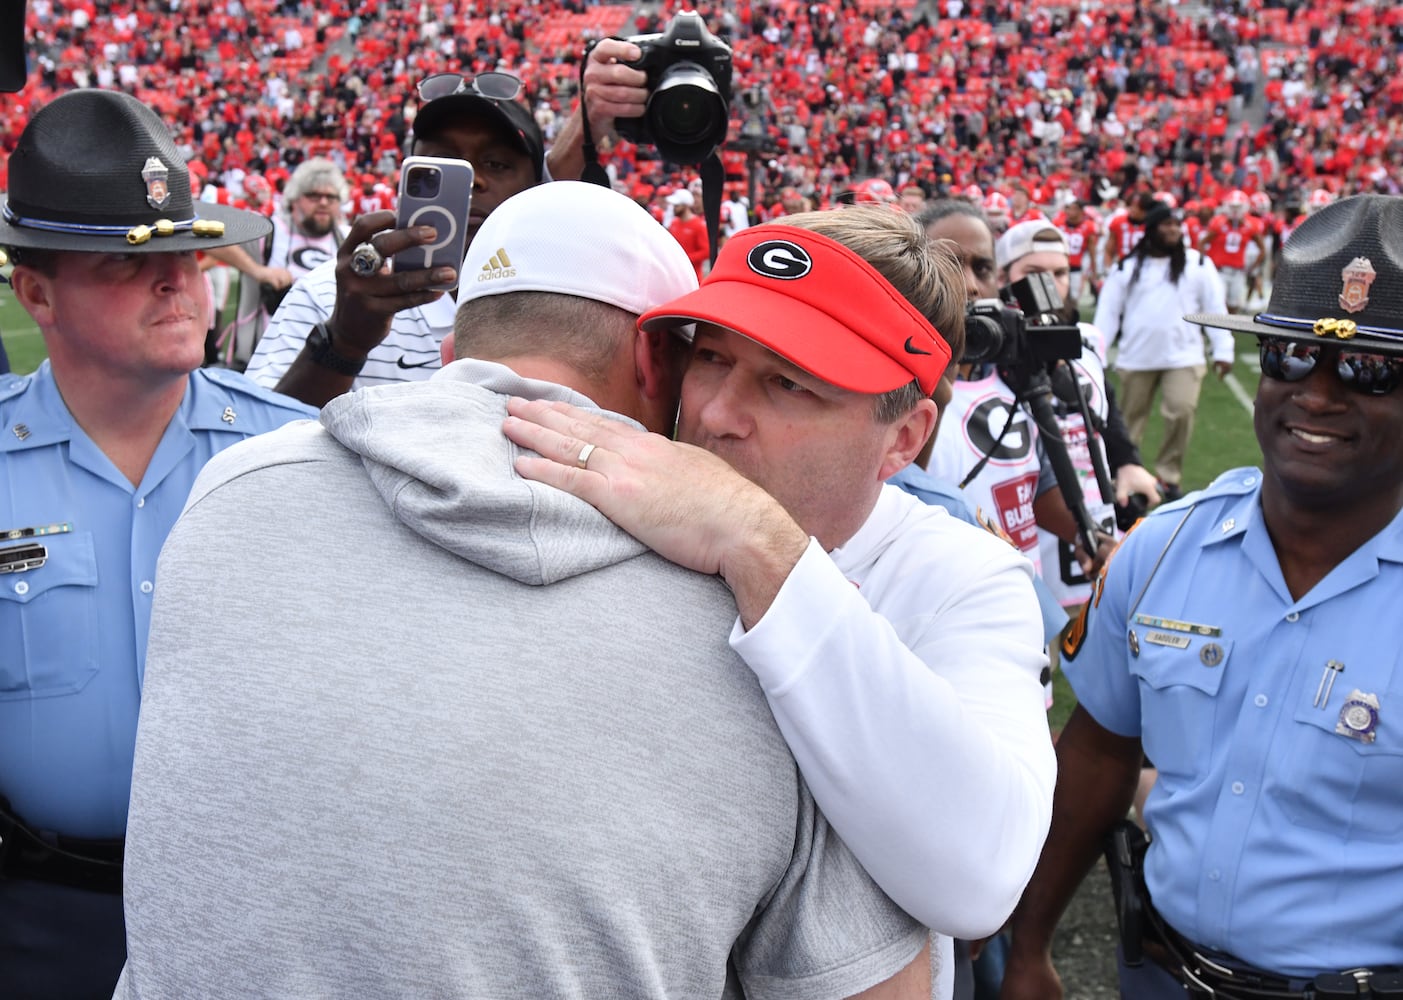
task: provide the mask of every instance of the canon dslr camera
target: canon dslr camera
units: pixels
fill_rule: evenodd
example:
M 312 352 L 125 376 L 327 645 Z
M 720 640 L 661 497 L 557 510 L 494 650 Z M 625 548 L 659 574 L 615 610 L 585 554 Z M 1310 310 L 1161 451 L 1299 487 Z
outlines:
M 641 145 L 654 145 L 665 160 L 682 165 L 702 164 L 724 141 L 728 132 L 732 74 L 732 49 L 708 30 L 699 14 L 692 10 L 678 13 L 663 32 L 625 38 L 642 50 L 641 58 L 630 64 L 646 73 L 649 93 L 643 117 L 616 119 L 618 135 Z

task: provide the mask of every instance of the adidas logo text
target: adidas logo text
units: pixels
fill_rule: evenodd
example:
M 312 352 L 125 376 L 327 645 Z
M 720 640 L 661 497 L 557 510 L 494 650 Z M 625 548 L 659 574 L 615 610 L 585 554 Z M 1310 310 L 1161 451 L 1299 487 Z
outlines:
M 499 248 L 482 268 L 477 278 L 478 282 L 514 277 L 516 272 L 504 248 Z

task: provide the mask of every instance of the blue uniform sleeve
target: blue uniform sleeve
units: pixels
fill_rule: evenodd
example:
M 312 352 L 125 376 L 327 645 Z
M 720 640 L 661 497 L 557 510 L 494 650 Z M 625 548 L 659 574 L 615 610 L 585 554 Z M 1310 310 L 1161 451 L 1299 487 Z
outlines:
M 1124 541 L 1103 570 L 1078 618 L 1067 631 L 1062 642 L 1062 668 L 1080 703 L 1101 726 L 1121 736 L 1140 737 L 1141 725 L 1138 683 L 1129 665 L 1130 651 L 1126 624 L 1135 575 L 1136 555 L 1146 538 L 1134 530 Z

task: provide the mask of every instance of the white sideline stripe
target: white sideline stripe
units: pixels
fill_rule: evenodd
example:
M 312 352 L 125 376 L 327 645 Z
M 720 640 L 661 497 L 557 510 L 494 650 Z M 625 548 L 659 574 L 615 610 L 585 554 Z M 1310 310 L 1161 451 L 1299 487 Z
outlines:
M 0 334 L 2 334 L 5 340 L 17 339 L 40 336 L 40 330 L 35 326 L 26 326 L 22 327 L 17 327 L 0 329 Z
M 1229 372 L 1223 380 L 1227 387 L 1249 415 L 1253 414 L 1253 401 L 1247 394 L 1235 374 Z

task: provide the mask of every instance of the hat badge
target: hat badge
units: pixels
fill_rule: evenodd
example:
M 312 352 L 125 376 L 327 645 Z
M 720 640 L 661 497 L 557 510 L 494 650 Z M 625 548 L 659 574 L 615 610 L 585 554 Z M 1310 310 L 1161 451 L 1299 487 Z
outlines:
M 165 207 L 170 201 L 171 196 L 168 184 L 169 176 L 169 170 L 159 158 L 153 156 L 147 159 L 141 172 L 147 191 L 146 200 L 153 208 L 160 209 Z
M 1355 257 L 1342 271 L 1343 288 L 1339 296 L 1339 304 L 1345 311 L 1353 313 L 1361 311 L 1368 306 L 1369 298 L 1369 289 L 1377 275 L 1370 260 L 1363 257 Z

